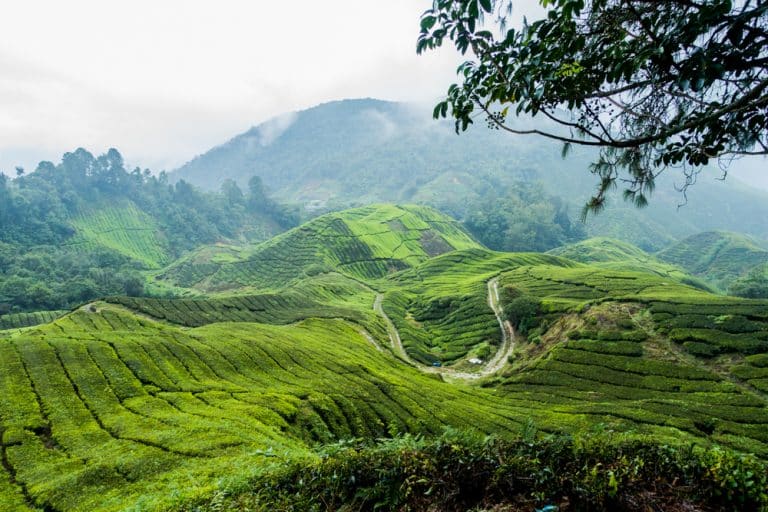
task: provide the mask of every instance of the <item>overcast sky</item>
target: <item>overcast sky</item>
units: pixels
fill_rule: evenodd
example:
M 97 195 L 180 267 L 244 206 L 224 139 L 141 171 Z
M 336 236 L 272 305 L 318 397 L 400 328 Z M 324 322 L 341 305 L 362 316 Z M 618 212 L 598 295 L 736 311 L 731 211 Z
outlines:
M 129 165 L 170 170 L 272 116 L 337 99 L 368 97 L 394 100 L 434 102 L 442 97 L 461 59 L 451 47 L 419 57 L 414 53 L 420 14 L 431 5 L 431 0 L 294 0 L 289 2 L 260 0 L 135 0 L 128 2 L 97 0 L 26 0 L 5 4 L 0 26 L 0 170 L 10 175 L 17 164 L 31 171 L 42 158 L 58 162 L 63 153 L 81 146 L 97 154 L 112 146 L 121 150 Z M 517 0 L 514 18 L 536 17 L 537 0 Z
M 431 5 L 431 0 L 294 0 L 289 2 L 258 0 L 185 1 L 163 0 L 120 2 L 97 0 L 39 1 L 27 0 L 4 5 L 0 34 L 0 169 L 10 174 L 16 164 L 32 170 L 40 159 L 59 160 L 62 153 L 81 146 L 96 153 L 113 146 L 119 149 L 131 165 L 169 170 L 271 116 L 337 99 L 365 97 L 431 102 L 440 98 L 455 75 L 459 56 L 448 50 L 419 57 L 414 53 L 420 14 Z M 518 12 L 535 4 L 535 0 L 520 1 Z

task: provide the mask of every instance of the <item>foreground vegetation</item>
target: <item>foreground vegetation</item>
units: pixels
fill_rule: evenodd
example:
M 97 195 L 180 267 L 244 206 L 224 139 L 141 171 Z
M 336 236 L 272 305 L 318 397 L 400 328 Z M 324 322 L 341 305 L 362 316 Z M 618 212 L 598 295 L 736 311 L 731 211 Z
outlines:
M 0 504 L 17 511 L 271 510 L 466 509 L 525 510 L 566 505 L 572 510 L 725 510 L 766 508 L 766 461 L 768 457 L 768 302 L 713 295 L 680 270 L 620 244 L 606 242 L 604 262 L 589 265 L 551 254 L 492 252 L 477 245 L 455 224 L 428 208 L 383 205 L 332 214 L 246 250 L 216 245 L 157 274 L 191 296 L 181 299 L 113 296 L 66 311 L 3 316 L 0 342 Z M 600 242 L 575 247 L 572 253 L 594 259 Z M 482 369 L 504 344 L 504 360 L 487 372 Z M 153 246 L 143 235 L 135 239 L 137 252 Z M 635 255 L 622 265 L 623 254 Z
M 704 503 L 756 504 L 763 500 L 765 471 L 756 458 L 734 454 L 728 449 L 691 448 L 711 446 L 708 438 L 742 448 L 758 448 L 766 418 L 764 402 L 702 370 L 667 367 L 679 376 L 674 379 L 659 377 L 661 383 L 684 386 L 674 399 L 691 414 L 700 402 L 701 416 L 716 414 L 717 408 L 703 404 L 724 393 L 728 403 L 720 406 L 743 430 L 728 436 L 729 424 L 715 416 L 708 433 L 673 418 L 665 422 L 647 421 L 664 392 L 631 377 L 619 386 L 635 396 L 630 400 L 615 394 L 616 383 L 591 388 L 604 402 L 571 400 L 539 380 L 546 368 L 534 368 L 499 386 L 478 387 L 445 382 L 402 363 L 375 344 L 356 325 L 340 320 L 309 320 L 285 326 L 245 323 L 214 323 L 191 331 L 151 321 L 104 302 L 68 315 L 45 326 L 8 334 L 1 343 L 0 409 L 3 459 L 2 500 L 20 510 L 123 510 L 131 502 L 134 510 L 193 509 L 202 505 L 243 507 L 334 510 L 343 504 L 354 509 L 380 503 L 385 507 L 443 505 L 447 509 L 490 502 L 544 505 L 565 500 L 575 505 L 612 507 L 628 503 L 646 489 L 659 493 L 649 501 L 689 499 Z M 497 441 L 481 443 L 470 436 L 436 438 L 445 427 L 494 435 Z M 597 359 L 590 355 L 591 373 L 611 378 L 610 358 Z M 651 359 L 634 356 L 636 368 L 665 368 Z M 375 446 L 369 442 L 401 433 L 414 434 Z M 478 486 L 468 490 L 462 482 L 468 474 Z M 316 451 L 316 443 L 336 443 Z M 669 475 L 669 480 L 653 479 L 657 474 Z
M 768 506 L 766 466 L 754 458 L 718 449 L 701 450 L 683 447 L 664 446 L 649 440 L 622 440 L 620 436 L 603 435 L 527 437 L 509 441 L 450 430 L 437 437 L 428 439 L 407 435 L 370 444 L 355 440 L 322 447 L 317 460 L 268 467 L 255 478 L 231 482 L 229 488 L 203 503 L 183 508 L 197 511 L 284 510 L 328 511 L 335 510 L 433 510 L 456 511 L 489 509 L 510 511 L 535 510 L 721 510 L 725 509 L 758 510 Z

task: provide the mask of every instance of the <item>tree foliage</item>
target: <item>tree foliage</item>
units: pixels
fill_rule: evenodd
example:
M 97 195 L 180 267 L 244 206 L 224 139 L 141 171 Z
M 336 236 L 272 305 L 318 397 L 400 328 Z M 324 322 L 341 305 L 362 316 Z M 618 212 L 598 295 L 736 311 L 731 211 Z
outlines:
M 607 192 L 620 182 L 625 184 L 624 198 L 644 207 L 657 175 L 668 166 L 679 168 L 684 178 L 683 190 L 694 183 L 699 168 L 717 159 L 725 169 L 730 160 L 741 155 L 768 154 L 768 4 L 763 0 L 666 0 L 539 0 L 547 10 L 546 17 L 516 29 L 506 27 L 512 8 L 513 0 L 437 0 L 422 16 L 417 49 L 419 53 L 441 46 L 445 40 L 452 41 L 459 52 L 471 57 L 457 69 L 462 83 L 450 85 L 446 99 L 435 106 L 434 117 L 454 117 L 457 131 L 466 130 L 478 112 L 486 117 L 490 126 L 517 134 L 537 134 L 564 142 L 564 154 L 572 144 L 600 147 L 600 155 L 590 168 L 599 180 L 597 191 L 584 211 L 598 211 L 604 206 Z M 510 121 L 515 114 L 541 115 L 546 119 L 545 127 L 519 128 Z
M 128 170 L 120 153 L 115 148 L 98 157 L 81 148 L 63 155 L 61 163 L 41 162 L 33 173 L 21 173 L 13 180 L 0 172 L 0 313 L 67 308 L 101 296 L 118 294 L 141 295 L 145 293 L 145 263 L 107 247 L 97 247 L 79 250 L 73 240 L 77 234 L 73 219 L 121 204 L 132 204 L 153 219 L 170 259 L 201 245 L 225 239 L 264 239 L 268 234 L 265 228 L 285 229 L 298 223 L 295 212 L 271 200 L 261 188 L 255 196 L 252 190 L 245 195 L 233 181 L 224 182 L 221 193 L 204 193 L 183 180 L 171 185 L 165 172 L 156 175 L 147 170 Z
M 518 252 L 524 251 L 541 252 L 566 244 L 578 241 L 586 237 L 586 233 L 581 223 L 571 221 L 566 204 L 557 197 L 548 196 L 537 182 L 518 181 L 498 194 L 490 192 L 474 201 L 468 201 L 466 205 L 466 213 L 463 224 L 478 240 L 493 250 Z

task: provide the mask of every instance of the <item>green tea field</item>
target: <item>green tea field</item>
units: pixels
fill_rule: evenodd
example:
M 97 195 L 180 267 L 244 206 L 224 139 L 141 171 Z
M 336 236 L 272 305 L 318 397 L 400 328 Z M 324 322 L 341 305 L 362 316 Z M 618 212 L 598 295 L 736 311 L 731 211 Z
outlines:
M 756 510 L 768 504 L 765 462 L 768 458 L 768 301 L 719 296 L 686 284 L 684 272 L 637 259 L 628 268 L 583 263 L 548 254 L 492 252 L 479 246 L 455 225 L 430 210 L 382 205 L 323 216 L 242 254 L 230 252 L 205 267 L 183 258 L 157 275 L 183 286 L 195 280 L 195 298 L 107 297 L 66 312 L 41 312 L 32 318 L 0 318 L 0 427 L 0 511 L 320 510 L 464 510 L 533 510 L 557 501 L 581 510 L 634 510 L 671 503 L 684 510 Z M 462 488 L 475 479 L 482 488 Z

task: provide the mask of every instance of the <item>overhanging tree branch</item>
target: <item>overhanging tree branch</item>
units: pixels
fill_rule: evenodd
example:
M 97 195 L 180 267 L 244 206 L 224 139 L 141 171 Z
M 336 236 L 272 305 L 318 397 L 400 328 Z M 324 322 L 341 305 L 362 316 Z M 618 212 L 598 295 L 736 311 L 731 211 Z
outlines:
M 480 109 L 487 116 L 490 125 L 512 134 L 535 135 L 569 144 L 600 147 L 602 151 L 593 171 L 601 177 L 595 202 L 601 204 L 607 190 L 628 172 L 629 196 L 651 187 L 655 178 L 665 167 L 683 162 L 694 169 L 719 156 L 764 154 L 768 139 L 768 3 L 743 0 L 671 0 L 663 2 L 647 0 L 540 0 L 549 9 L 546 17 L 515 29 L 506 30 L 509 0 L 438 0 L 424 13 L 417 49 L 420 53 L 450 40 L 462 54 L 470 48 L 476 57 L 460 67 L 461 85 L 454 84 L 435 111 L 437 117 L 454 116 L 458 132 L 470 127 L 474 110 Z M 510 107 L 517 116 L 543 114 L 547 119 L 580 135 L 569 136 L 538 127 L 522 128 L 506 124 Z M 485 29 L 489 19 L 483 15 L 495 14 L 498 31 Z M 489 111 L 492 105 L 501 105 L 503 115 Z M 555 114 L 562 110 L 570 112 L 571 121 Z

